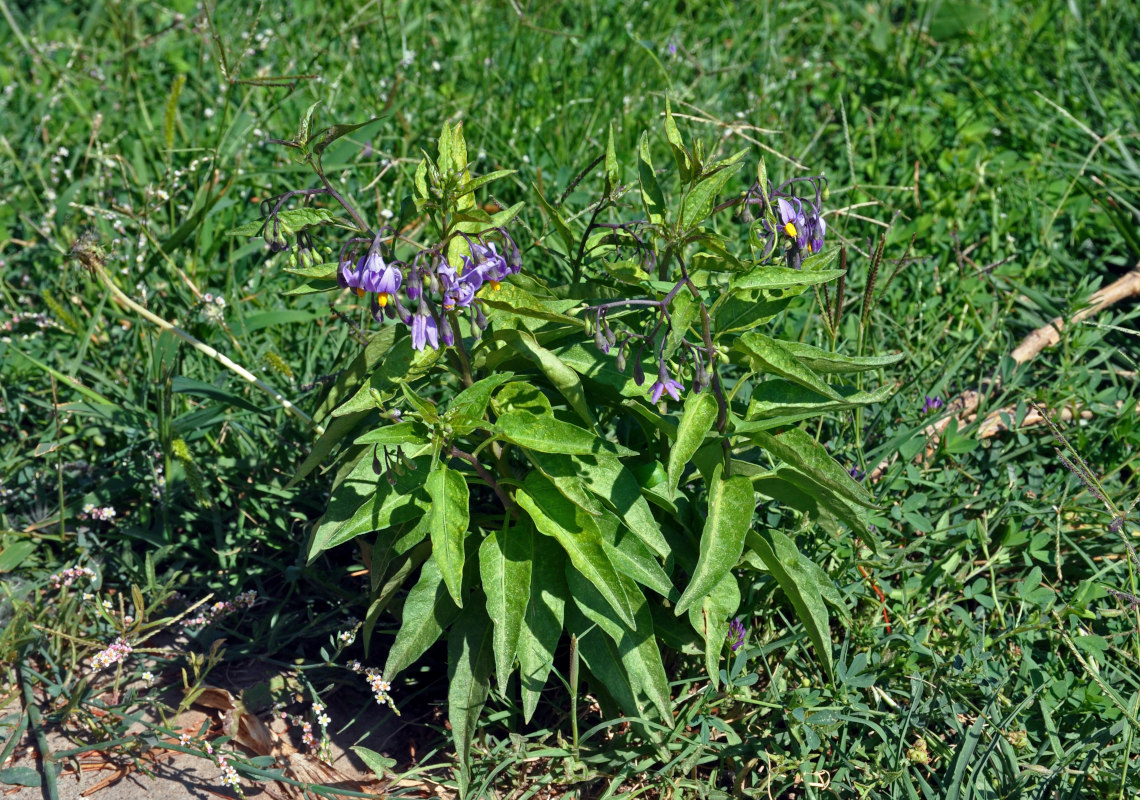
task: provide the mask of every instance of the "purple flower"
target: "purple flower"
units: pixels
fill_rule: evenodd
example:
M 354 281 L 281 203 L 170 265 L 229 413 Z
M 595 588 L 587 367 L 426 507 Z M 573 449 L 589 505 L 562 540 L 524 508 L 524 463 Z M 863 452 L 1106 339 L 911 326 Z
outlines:
M 470 261 L 465 258 L 467 266 L 462 275 L 458 275 L 455 269 L 445 262 L 436 269 L 442 288 L 442 303 L 445 309 L 450 310 L 458 306 L 464 308 L 469 307 L 474 299 L 476 292 L 483 282 L 483 275 L 479 270 L 470 265 Z
M 928 414 L 943 407 L 944 403 L 941 397 L 937 395 L 933 397 L 927 395 L 922 409 L 922 414 Z
M 422 351 L 426 345 L 438 350 L 439 344 L 439 326 L 430 311 L 426 302 L 421 301 L 416 312 L 412 317 L 410 323 L 413 348 L 418 351 Z
M 781 229 L 801 247 L 807 245 L 808 222 L 802 210 L 802 202 L 796 197 L 789 199 L 781 197 L 777 199 L 778 212 L 781 224 Z
M 490 283 L 493 289 L 498 289 L 498 284 L 508 276 L 512 271 L 505 257 L 497 252 L 494 242 L 487 245 L 478 242 L 470 242 L 471 257 L 464 257 L 465 265 L 464 275 L 467 275 L 469 271 L 474 270 L 478 271 L 483 279 Z
M 662 395 L 667 393 L 673 400 L 680 400 L 680 392 L 684 391 L 684 385 L 670 377 L 663 361 L 659 369 L 658 380 L 651 386 L 651 402 L 655 404 L 661 399 Z
M 732 619 L 729 627 L 728 640 L 733 653 L 737 652 L 744 644 L 746 629 L 739 617 Z
M 378 252 L 372 251 L 362 258 L 358 265 L 358 270 L 360 274 L 360 283 L 359 287 L 368 292 L 376 293 L 379 306 L 383 308 L 399 290 L 402 283 L 402 275 L 399 269 L 393 264 L 386 263 Z
M 815 212 L 810 215 L 807 221 L 807 229 L 806 233 L 808 241 L 807 248 L 809 254 L 813 254 L 821 252 L 823 247 L 824 238 L 826 231 L 826 224 L 821 214 Z
M 856 481 L 861 481 L 865 474 L 858 466 L 852 466 L 848 471 L 850 476 Z

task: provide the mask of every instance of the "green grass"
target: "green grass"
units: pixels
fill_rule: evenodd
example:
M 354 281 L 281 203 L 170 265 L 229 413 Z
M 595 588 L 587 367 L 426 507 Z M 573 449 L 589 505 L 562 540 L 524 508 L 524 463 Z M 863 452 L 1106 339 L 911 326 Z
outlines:
M 91 230 L 111 256 L 109 270 L 126 292 L 249 369 L 310 412 L 320 399 L 316 384 L 356 343 L 321 295 L 290 296 L 284 257 L 225 231 L 258 217 L 257 202 L 310 177 L 266 139 L 290 137 L 304 108 L 319 99 L 325 123 L 379 120 L 328 149 L 325 166 L 373 219 L 400 210 L 416 163 L 445 120 L 463 120 L 477 170 L 518 169 L 495 190 L 498 203 L 529 202 L 521 217 L 528 268 L 557 280 L 543 255 L 555 240 L 531 187 L 554 203 L 603 150 L 613 122 L 619 151 L 631 152 L 642 130 L 659 128 L 667 96 L 686 135 L 725 155 L 754 140 L 774 178 L 821 172 L 830 177 L 829 235 L 850 248 L 839 348 L 854 353 L 872 249 L 886 236 L 864 353 L 906 353 L 882 378 L 897 383 L 896 397 L 867 413 L 830 419 L 818 432 L 833 454 L 865 471 L 901 453 L 873 489 L 881 502 L 874 553 L 840 530 L 770 509 L 764 522 L 788 530 L 839 585 L 852 623 L 833 629 L 840 675 L 828 682 L 813 661 L 803 631 L 771 578 L 751 586 L 746 606 L 758 609 L 729 691 L 709 695 L 695 660 L 673 664 L 678 711 L 691 716 L 664 756 L 636 750 L 632 732 L 604 722 L 580 700 L 580 752 L 533 771 L 526 755 L 561 750 L 571 735 L 566 695 L 554 692 L 530 729 L 507 699 L 485 721 L 472 786 L 531 787 L 537 780 L 573 784 L 590 797 L 628 783 L 626 752 L 656 791 L 823 797 L 1131 797 L 1138 788 L 1135 737 L 1140 707 L 1140 614 L 1104 589 L 1135 591 L 1136 574 L 1107 511 L 1058 460 L 1052 435 L 1040 425 L 980 441 L 968 425 L 921 463 L 924 395 L 949 397 L 1000 374 L 1003 384 L 979 409 L 1080 406 L 1093 414 L 1064 432 L 1121 508 L 1136 497 L 1136 336 L 1115 328 L 1076 325 L 1038 359 L 1017 368 L 1006 355 L 1031 330 L 1073 310 L 1140 259 L 1137 213 L 1140 58 L 1134 5 L 967 3 L 544 4 L 390 3 L 362 6 L 224 4 L 211 18 L 186 3 L 183 18 L 150 3 L 36 4 L 28 11 L 6 1 L 0 72 L 0 183 L 9 202 L 0 207 L 0 304 L 14 323 L 0 347 L 0 559 L 8 619 L 45 621 L 32 592 L 63 565 L 98 563 L 104 587 L 150 586 L 178 571 L 190 597 L 257 589 L 266 601 L 227 632 L 229 656 L 325 662 L 321 649 L 368 597 L 349 546 L 305 567 L 304 537 L 322 510 L 329 477 L 316 472 L 294 486 L 288 481 L 313 442 L 310 430 L 226 370 L 115 304 L 67 255 L 81 233 Z M 394 688 L 406 716 L 422 720 L 439 693 L 441 653 L 431 652 L 415 687 Z M 23 625 L 5 625 L 0 656 L 11 669 L 44 671 L 26 653 L 53 636 Z M 782 335 L 825 346 L 831 338 L 807 300 L 777 321 Z M 88 654 L 107 646 L 109 621 L 48 626 L 84 638 Z M 565 215 L 581 215 L 599 182 L 591 171 L 563 200 Z M 53 691 L 73 693 L 83 672 L 74 660 L 50 668 Z M 114 523 L 78 519 L 86 503 L 116 508 Z M 1138 328 L 1128 303 L 1099 318 L 1122 328 Z M 205 314 L 204 293 L 225 297 L 224 326 Z M 873 586 L 885 592 L 889 633 Z M 390 617 L 372 646 L 384 650 Z M 568 680 L 569 653 L 555 667 Z

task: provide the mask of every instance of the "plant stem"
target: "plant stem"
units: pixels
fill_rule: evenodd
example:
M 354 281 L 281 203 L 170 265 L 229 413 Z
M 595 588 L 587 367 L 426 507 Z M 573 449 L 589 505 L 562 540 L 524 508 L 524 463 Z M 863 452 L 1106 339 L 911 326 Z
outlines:
M 42 719 L 32 691 L 32 687 L 27 675 L 25 667 L 21 661 L 16 664 L 17 675 L 21 689 L 25 709 L 35 742 L 36 748 L 40 756 L 41 771 L 44 779 L 44 789 L 49 800 L 59 800 L 59 795 L 54 756 L 50 749 L 42 723 Z

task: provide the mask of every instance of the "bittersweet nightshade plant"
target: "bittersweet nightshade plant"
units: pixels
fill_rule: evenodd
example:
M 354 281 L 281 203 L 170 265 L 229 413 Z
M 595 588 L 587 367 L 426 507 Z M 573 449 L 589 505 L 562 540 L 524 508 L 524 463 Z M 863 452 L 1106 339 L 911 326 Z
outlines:
M 339 244 L 336 261 L 293 270 L 314 290 L 334 291 L 337 314 L 376 320 L 359 327 L 362 349 L 351 352 L 314 416 L 330 423 L 296 473 L 297 481 L 340 452 L 328 508 L 309 533 L 307 559 L 357 539 L 372 577 L 363 642 L 374 647 L 373 627 L 396 600 L 401 624 L 383 663 L 384 688 L 441 636 L 449 643 L 450 722 L 462 763 L 493 676 L 502 691 L 518 691 L 528 720 L 567 641 L 590 677 L 604 680 L 606 710 L 669 722 L 675 712 L 657 628 L 701 647 L 709 680 L 718 683 L 725 641 L 737 650 L 743 643 L 744 593 L 761 563 L 797 608 L 824 671 L 833 670 L 829 613 L 845 614 L 843 601 L 820 568 L 789 570 L 787 564 L 812 564 L 787 535 L 759 524 L 753 510 L 770 500 L 875 542 L 867 517 L 871 497 L 797 421 L 884 400 L 891 390 L 863 391 L 827 379 L 883 365 L 768 336 L 767 325 L 805 291 L 840 277 L 838 249 L 824 250 L 823 177 L 793 178 L 773 186 L 761 161 L 750 186 L 733 185 L 747 152 L 717 160 L 684 141 L 667 109 L 664 134 L 676 168 L 661 174 L 652 165 L 648 134 L 636 153 L 636 187 L 624 183 L 611 131 L 601 186 L 590 187 L 586 171 L 572 182 L 596 196 L 572 221 L 535 191 L 551 225 L 523 248 L 508 227 L 522 204 L 490 213 L 475 200 L 477 190 L 511 171 L 471 175 L 462 128 L 445 125 L 433 156 L 424 154 L 401 218 L 373 230 L 347 199 L 331 190 L 309 145 L 325 134 L 299 134 L 295 140 L 324 186 L 288 192 L 266 204 L 265 219 L 249 229 L 278 249 L 319 233 Z M 744 210 L 735 226 L 717 215 L 730 209 Z M 649 743 L 657 734 L 646 725 L 638 733 Z M 659 175 L 677 183 L 668 195 Z

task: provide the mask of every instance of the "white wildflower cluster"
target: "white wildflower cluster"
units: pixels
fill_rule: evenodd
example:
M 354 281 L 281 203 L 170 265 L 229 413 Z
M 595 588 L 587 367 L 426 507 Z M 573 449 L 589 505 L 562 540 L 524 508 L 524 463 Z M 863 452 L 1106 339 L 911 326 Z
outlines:
M 381 671 L 372 667 L 363 669 L 359 662 L 354 660 L 349 667 L 355 672 L 363 672 L 368 683 L 373 692 L 376 702 L 380 705 L 386 705 L 399 717 L 400 713 L 396 707 L 390 693 L 392 687 L 389 681 L 384 680 Z
M 244 797 L 240 784 L 240 779 L 234 767 L 229 763 L 227 754 L 217 754 L 217 762 L 222 771 L 221 778 L 222 784 L 236 791 L 239 797 Z
M 240 594 L 231 601 L 218 601 L 209 606 L 203 611 L 183 622 L 182 626 L 184 630 L 203 627 L 219 619 L 240 609 L 250 608 L 257 601 L 257 591 L 251 590 Z
M 71 567 L 59 573 L 51 575 L 48 580 L 54 589 L 59 589 L 65 587 L 70 587 L 81 579 L 92 580 L 96 578 L 95 572 L 89 568 L 85 567 Z
M 220 295 L 216 296 L 210 293 L 205 293 L 202 297 L 202 304 L 201 313 L 204 320 L 212 324 L 222 324 L 224 321 L 224 310 L 226 306 L 226 300 Z
M 96 654 L 92 660 L 91 668 L 93 672 L 97 672 L 122 661 L 132 652 L 133 648 L 126 640 L 119 638 L 106 649 Z
M 96 519 L 106 521 L 111 521 L 116 517 L 117 513 L 112 506 L 98 507 L 93 504 L 87 503 L 77 517 L 81 520 Z

